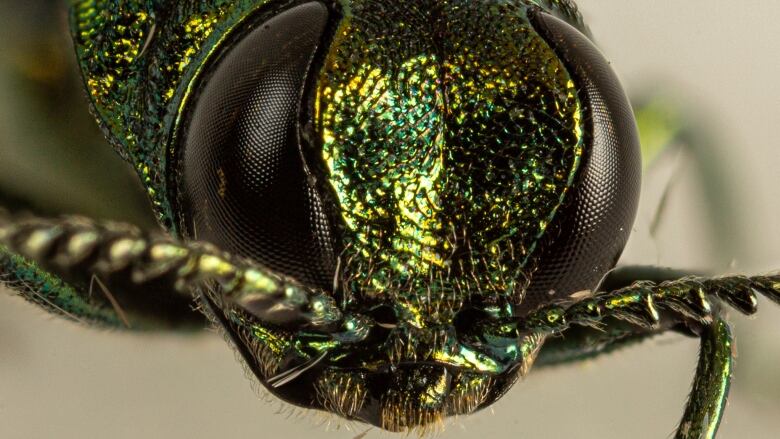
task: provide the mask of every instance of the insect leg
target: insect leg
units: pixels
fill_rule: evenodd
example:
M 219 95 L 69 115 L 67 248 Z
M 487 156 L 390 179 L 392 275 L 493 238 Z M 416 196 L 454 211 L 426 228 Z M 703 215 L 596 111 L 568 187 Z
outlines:
M 128 281 L 127 272 L 107 277 L 87 269 L 96 239 L 94 234 L 84 231 L 69 242 L 69 248 L 57 250 L 52 247 L 62 240 L 67 240 L 65 230 L 51 222 L 48 234 L 42 221 L 32 219 L 13 221 L 10 216 L 0 211 L 0 234 L 8 240 L 0 242 L 0 282 L 33 303 L 56 315 L 88 325 L 138 330 L 162 329 L 189 330 L 202 328 L 205 324 L 205 318 L 193 309 L 190 295 L 177 292 L 163 281 L 154 280 L 143 285 L 135 285 Z M 63 221 L 62 226 L 75 226 L 75 221 Z M 24 251 L 20 251 L 19 244 L 26 246 Z
M 610 353 L 628 346 L 634 345 L 658 334 L 669 327 L 643 328 L 625 321 L 610 317 L 606 317 L 597 327 L 574 325 L 566 329 L 564 334 L 558 337 L 548 337 L 535 363 L 536 368 L 583 360 Z M 599 290 L 604 291 L 612 291 L 622 289 L 629 286 L 638 279 L 643 279 L 658 283 L 681 278 L 691 274 L 679 270 L 654 266 L 623 266 L 610 271 L 602 281 Z M 690 330 L 685 332 L 690 335 Z
M 701 335 L 700 355 L 691 393 L 682 419 L 675 438 L 682 439 L 714 438 L 716 434 L 725 408 L 729 390 L 734 356 L 733 343 L 729 326 L 721 317 L 715 316 L 711 325 L 704 326 Z
M 82 218 L 68 217 L 57 219 L 30 218 L 16 219 L 0 216 L 0 246 L 4 246 L 7 255 L 21 258 L 39 267 L 41 271 L 63 279 L 75 279 L 84 284 L 91 283 L 95 275 L 103 284 L 120 292 L 128 291 L 118 300 L 108 301 L 121 303 L 129 300 L 134 292 L 143 291 L 150 285 L 178 292 L 191 301 L 190 293 L 202 288 L 218 291 L 218 304 L 223 308 L 239 307 L 262 321 L 278 325 L 309 325 L 320 330 L 341 322 L 341 312 L 327 295 L 312 293 L 292 280 L 286 279 L 256 265 L 225 253 L 210 245 L 201 243 L 178 243 L 166 237 L 145 233 L 134 227 L 117 223 L 96 223 Z M 6 275 L 19 278 L 18 271 L 8 271 Z
M 549 305 L 530 314 L 521 325 L 526 329 L 560 333 L 574 326 L 590 327 L 610 335 L 604 324 L 613 326 L 616 321 L 637 326 L 637 331 L 650 334 L 681 326 L 701 336 L 701 348 L 699 362 L 691 395 L 677 434 L 677 438 L 712 438 L 717 431 L 727 398 L 733 359 L 731 335 L 727 324 L 719 316 L 718 309 L 721 300 L 747 315 L 757 311 L 756 291 L 780 304 L 780 274 L 765 276 L 727 276 L 716 278 L 689 277 L 658 283 L 641 281 L 611 292 L 595 294 L 571 305 Z
M 118 327 L 127 326 L 119 314 L 97 298 L 57 276 L 42 269 L 34 262 L 10 251 L 0 244 L 0 284 L 5 286 L 16 292 L 29 301 L 52 313 L 73 321 L 96 326 Z
M 524 319 L 522 326 L 528 329 L 545 330 L 554 333 L 560 332 L 573 325 L 598 326 L 608 316 L 650 329 L 664 327 L 669 327 L 669 323 L 686 325 L 695 333 L 699 325 L 709 325 L 712 321 L 715 308 L 721 300 L 745 314 L 754 314 L 757 310 L 757 291 L 780 305 L 780 273 L 766 276 L 726 276 L 714 278 L 689 277 L 658 283 L 647 281 L 638 281 L 626 287 L 609 292 L 603 292 L 588 296 L 572 304 L 554 304 L 543 307 L 533 312 Z

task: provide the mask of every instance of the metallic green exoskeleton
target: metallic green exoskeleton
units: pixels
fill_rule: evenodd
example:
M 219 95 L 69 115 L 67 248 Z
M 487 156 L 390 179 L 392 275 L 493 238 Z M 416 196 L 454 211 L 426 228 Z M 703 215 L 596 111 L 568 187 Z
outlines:
M 595 47 L 575 5 L 570 0 L 208 0 L 168 1 L 78 0 L 71 5 L 71 25 L 78 59 L 95 115 L 109 140 L 140 176 L 167 235 L 143 232 L 132 226 L 73 217 L 54 219 L 0 213 L 0 280 L 54 313 L 94 324 L 138 329 L 196 327 L 202 322 L 190 305 L 194 299 L 204 314 L 228 336 L 259 381 L 284 401 L 397 431 L 431 428 L 448 416 L 472 413 L 495 402 L 534 365 L 578 361 L 670 329 L 702 337 L 699 369 L 677 437 L 714 437 L 727 396 L 733 356 L 729 328 L 719 313 L 726 304 L 748 314 L 756 312 L 756 291 L 780 303 L 780 276 L 699 278 L 654 269 L 649 280 L 608 275 L 626 243 L 637 205 L 640 174 L 638 134 L 631 108 L 613 71 Z

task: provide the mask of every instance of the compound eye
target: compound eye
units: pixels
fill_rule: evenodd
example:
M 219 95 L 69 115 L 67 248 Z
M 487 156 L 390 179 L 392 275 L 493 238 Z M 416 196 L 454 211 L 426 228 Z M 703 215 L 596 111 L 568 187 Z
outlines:
M 614 266 L 626 243 L 633 224 L 639 197 L 641 164 L 638 132 L 630 104 L 616 76 L 608 62 L 588 38 L 576 29 L 560 19 L 540 11 L 532 16 L 535 28 L 560 57 L 576 84 L 586 123 L 585 141 L 586 145 L 580 170 L 567 203 L 556 216 L 553 233 L 549 236 L 540 259 L 539 270 L 535 273 L 523 304 L 524 310 L 532 309 L 540 304 L 559 299 L 579 291 L 595 289 L 606 272 Z
M 320 2 L 307 2 L 247 25 L 239 35 L 223 45 L 226 49 L 204 70 L 187 113 L 178 149 L 180 175 L 178 185 L 181 204 L 181 221 L 190 238 L 208 241 L 236 254 L 251 258 L 280 273 L 294 277 L 304 283 L 319 286 L 332 283 L 330 230 L 317 193 L 308 183 L 300 153 L 300 121 L 308 118 L 303 96 L 311 64 L 324 33 L 328 19 L 328 9 Z

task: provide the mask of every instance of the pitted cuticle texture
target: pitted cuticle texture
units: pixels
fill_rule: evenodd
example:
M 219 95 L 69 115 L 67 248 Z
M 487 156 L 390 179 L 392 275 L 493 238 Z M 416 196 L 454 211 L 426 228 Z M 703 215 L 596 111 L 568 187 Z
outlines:
M 364 295 L 415 301 L 460 300 L 478 293 L 494 300 L 517 301 L 526 285 L 528 263 L 575 177 L 583 150 L 583 122 L 575 84 L 554 51 L 534 30 L 526 16 L 533 2 L 511 1 L 381 1 L 351 0 L 320 73 L 316 103 L 317 126 L 323 142 L 322 157 L 345 224 L 343 265 L 347 285 Z

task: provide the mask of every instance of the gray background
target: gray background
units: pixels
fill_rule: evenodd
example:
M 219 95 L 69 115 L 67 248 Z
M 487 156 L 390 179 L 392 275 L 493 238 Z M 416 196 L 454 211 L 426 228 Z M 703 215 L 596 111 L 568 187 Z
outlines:
M 665 94 L 686 107 L 692 121 L 708 133 L 708 143 L 696 153 L 679 154 L 665 170 L 650 174 L 639 220 L 623 261 L 683 267 L 755 272 L 780 268 L 780 154 L 777 147 L 780 116 L 780 32 L 777 25 L 780 2 L 763 1 L 581 0 L 581 5 L 592 31 L 631 94 Z M 90 330 L 50 317 L 19 299 L 0 293 L 0 438 L 128 437 L 315 437 L 353 438 L 366 428 L 331 422 L 316 414 L 288 414 L 277 401 L 261 401 L 252 390 L 231 352 L 217 336 L 135 335 Z M 491 409 L 450 423 L 441 437 L 581 438 L 669 438 L 680 416 L 695 365 L 697 341 L 671 335 L 585 364 L 534 372 Z M 780 429 L 780 341 L 780 309 L 762 299 L 760 312 L 754 320 L 731 314 L 738 339 L 739 359 L 730 403 L 721 432 L 721 438 L 776 437 Z M 697 177 L 698 163 L 714 159 L 720 164 L 719 183 L 727 188 L 714 214 L 702 199 L 709 185 Z M 673 191 L 656 238 L 647 231 L 659 190 L 650 183 L 666 180 L 674 173 Z M 8 94 L 0 96 L 0 114 L 9 114 Z M 368 438 L 392 435 L 371 430 Z

